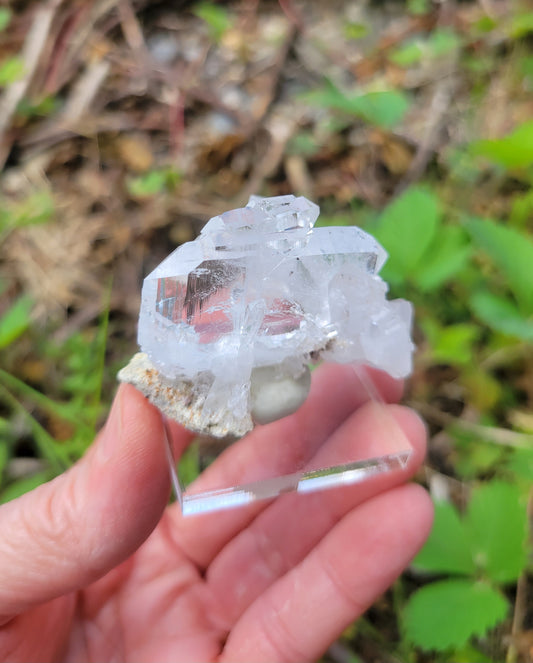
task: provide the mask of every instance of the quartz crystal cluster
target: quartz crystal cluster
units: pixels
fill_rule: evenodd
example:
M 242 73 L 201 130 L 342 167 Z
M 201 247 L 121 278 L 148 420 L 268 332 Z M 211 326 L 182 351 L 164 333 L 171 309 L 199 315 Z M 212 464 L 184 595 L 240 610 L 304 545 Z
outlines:
M 219 435 L 246 433 L 257 422 L 269 421 L 269 415 L 254 414 L 254 393 L 279 393 L 282 401 L 294 403 L 270 418 L 287 414 L 300 404 L 297 393 L 308 388 L 308 364 L 321 359 L 341 363 L 362 363 L 377 367 L 398 378 L 410 373 L 413 345 L 410 338 L 412 307 L 406 300 L 386 300 L 387 285 L 378 275 L 387 254 L 374 238 L 357 227 L 313 227 L 320 209 L 306 198 L 289 195 L 271 198 L 252 197 L 245 208 L 232 210 L 210 219 L 196 240 L 178 247 L 144 280 L 138 338 L 142 352 L 119 377 L 139 387 L 160 407 L 192 429 Z

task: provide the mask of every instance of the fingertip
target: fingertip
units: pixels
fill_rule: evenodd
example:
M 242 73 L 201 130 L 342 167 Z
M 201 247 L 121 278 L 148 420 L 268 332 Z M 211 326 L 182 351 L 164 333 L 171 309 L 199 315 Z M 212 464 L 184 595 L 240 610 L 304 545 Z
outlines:
M 103 429 L 98 436 L 96 446 L 98 458 L 104 462 L 108 462 L 117 454 L 122 455 L 137 448 L 139 440 L 143 440 L 147 437 L 153 440 L 162 436 L 162 425 L 160 413 L 139 391 L 129 384 L 121 384 L 117 391 L 107 420 Z
M 117 398 L 121 403 L 120 413 L 121 419 L 121 433 L 122 441 L 132 452 L 136 450 L 142 453 L 146 450 L 150 450 L 150 453 L 157 453 L 164 458 L 164 426 L 161 412 L 139 391 L 131 385 L 124 384 L 119 387 Z
M 179 457 L 195 435 L 177 422 L 167 417 L 137 389 L 131 385 L 123 383 L 119 386 L 108 422 L 113 426 L 111 422 L 117 409 L 117 416 L 120 420 L 120 428 L 122 437 L 130 440 L 130 447 L 134 447 L 136 441 L 149 437 L 153 439 L 164 439 L 168 432 L 175 456 Z M 159 444 L 159 448 L 164 450 L 163 445 Z
M 118 389 L 108 420 L 96 444 L 96 462 L 92 462 L 90 457 L 82 459 L 80 467 L 88 473 L 86 495 L 92 495 L 90 502 L 90 515 L 102 522 L 100 530 L 102 548 L 114 548 L 113 538 L 122 538 L 122 543 L 110 556 L 117 554 L 122 558 L 125 550 L 131 552 L 143 541 L 157 523 L 168 501 L 170 482 L 165 445 L 165 432 L 161 413 L 133 386 L 123 383 Z M 107 532 L 114 532 L 113 537 L 103 535 Z M 108 559 L 107 553 L 101 556 Z
M 407 483 L 393 490 L 398 517 L 404 524 L 403 532 L 399 535 L 402 541 L 410 542 L 406 549 L 410 559 L 405 562 L 405 566 L 415 557 L 426 541 L 431 531 L 434 518 L 434 507 L 430 496 L 424 487 L 416 483 Z
M 370 380 L 376 390 L 383 401 L 387 403 L 396 403 L 401 400 L 404 390 L 405 382 L 403 379 L 395 378 L 384 371 L 367 366 L 357 367 L 357 373 L 364 373 L 365 377 Z
M 129 384 L 121 384 L 117 392 L 116 398 L 121 402 L 121 422 L 123 430 L 127 430 L 128 432 L 132 429 L 136 431 L 136 435 L 146 434 L 149 430 L 153 436 L 155 430 L 161 435 L 163 434 L 163 425 L 161 412 L 137 389 Z
M 409 461 L 409 466 L 413 473 L 423 462 L 426 454 L 427 442 L 427 428 L 425 423 L 418 413 L 411 408 L 399 405 L 389 405 L 394 418 L 410 446 L 412 451 L 412 455 Z

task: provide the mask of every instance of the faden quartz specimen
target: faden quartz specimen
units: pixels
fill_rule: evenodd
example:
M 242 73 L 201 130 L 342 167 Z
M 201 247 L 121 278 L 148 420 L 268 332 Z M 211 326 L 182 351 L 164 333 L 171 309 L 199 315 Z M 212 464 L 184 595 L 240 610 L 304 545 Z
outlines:
M 398 378 L 410 373 L 413 347 L 410 337 L 412 306 L 407 300 L 386 300 L 387 285 L 378 275 L 387 255 L 375 239 L 357 227 L 313 227 L 320 209 L 305 198 L 290 195 L 271 198 L 252 197 L 245 208 L 232 210 L 210 219 L 197 239 L 179 247 L 144 280 L 138 338 L 142 351 L 118 377 L 134 384 L 165 412 L 192 429 L 217 435 L 243 435 L 257 423 L 264 423 L 292 412 L 304 401 L 309 385 L 308 365 L 321 359 L 341 363 L 362 363 L 377 367 Z

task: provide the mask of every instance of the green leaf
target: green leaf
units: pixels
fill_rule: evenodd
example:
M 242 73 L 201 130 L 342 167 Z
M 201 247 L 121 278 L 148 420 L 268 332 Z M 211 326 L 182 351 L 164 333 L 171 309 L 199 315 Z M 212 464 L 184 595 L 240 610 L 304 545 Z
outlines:
M 442 157 L 448 168 L 449 176 L 452 180 L 458 180 L 464 185 L 474 185 L 479 181 L 482 171 L 477 161 L 478 161 L 470 151 L 463 148 L 455 147 L 450 147 L 443 151 Z
M 384 278 L 388 279 L 389 275 L 404 279 L 412 274 L 415 270 L 434 238 L 440 221 L 439 201 L 433 193 L 418 187 L 412 187 L 389 205 L 382 214 L 374 231 L 375 236 L 389 253 L 389 259 L 383 271 Z
M 476 438 L 472 438 L 462 443 L 460 432 L 455 432 L 454 437 L 456 451 L 454 465 L 457 475 L 464 480 L 472 480 L 491 471 L 501 465 L 506 451 L 502 446 L 489 443 L 481 442 Z
M 384 128 L 390 129 L 398 125 L 403 119 L 410 105 L 408 98 L 405 93 L 397 90 L 384 91 L 370 92 L 360 96 L 351 98 L 350 103 L 350 111 L 369 122 Z
M 57 473 L 64 471 L 71 464 L 68 455 L 60 445 L 56 443 L 52 437 L 33 415 L 28 411 L 24 405 L 20 402 L 0 383 L 0 397 L 22 417 L 28 424 L 30 428 L 41 457 L 49 462 L 51 468 Z M 1 375 L 4 379 L 8 374 L 0 368 Z
M 526 507 L 522 500 L 521 491 L 512 484 L 494 480 L 477 488 L 472 495 L 465 519 L 465 525 L 469 527 L 475 563 L 494 581 L 500 583 L 512 582 L 517 579 L 527 564 L 527 526 Z
M 533 289 L 532 285 L 533 253 L 533 242 L 526 234 L 493 221 L 472 218 L 465 222 L 466 227 L 479 247 L 486 252 L 503 273 L 509 283 L 509 287 L 524 310 L 529 313 L 533 313 Z
M 458 49 L 461 44 L 461 40 L 458 34 L 450 28 L 442 27 L 433 30 L 428 40 L 428 44 L 432 57 L 437 58 L 442 57 Z
M 474 30 L 474 35 L 477 31 L 482 35 L 492 31 L 498 26 L 498 22 L 494 19 L 486 15 L 484 15 L 478 20 L 474 22 L 473 26 Z
M 505 464 L 505 467 L 513 476 L 521 478 L 530 484 L 533 484 L 533 447 L 530 449 L 513 449 L 508 458 Z
M 517 128 L 507 136 L 500 139 L 475 141 L 471 144 L 470 149 L 473 154 L 483 156 L 497 164 L 509 169 L 518 169 L 530 167 L 533 162 L 533 121 L 528 121 Z
M 17 498 L 44 483 L 52 478 L 50 471 L 41 471 L 30 476 L 19 479 L 8 486 L 0 495 L 0 502 L 2 504 Z
M 516 227 L 525 227 L 529 219 L 533 217 L 533 187 L 531 189 L 523 193 L 515 195 L 512 202 L 512 206 L 508 220 L 510 225 Z
M 20 336 L 21 336 L 28 327 L 30 322 L 30 316 L 33 306 L 33 300 L 28 296 L 23 295 L 17 299 L 13 305 L 4 313 L 0 319 L 0 349 L 7 347 Z
M 472 349 L 473 343 L 480 337 L 481 329 L 477 325 L 465 323 L 460 323 L 443 327 L 436 325 L 430 318 L 426 317 L 420 320 L 420 323 L 431 344 L 431 357 L 434 363 L 448 363 L 454 365 L 463 365 L 472 362 Z
M 17 107 L 17 115 L 22 118 L 45 117 L 50 115 L 59 108 L 60 104 L 58 97 L 52 95 L 41 98 L 37 100 L 31 100 L 27 98 L 23 98 L 19 103 Z
M 287 153 L 304 156 L 312 156 L 320 150 L 320 146 L 312 133 L 308 131 L 300 131 L 293 136 L 289 141 L 287 147 Z
M 348 22 L 343 26 L 343 30 L 345 35 L 347 39 L 355 40 L 360 39 L 368 35 L 370 31 L 367 25 L 362 23 L 354 22 Z
M 499 402 L 503 398 L 505 386 L 502 381 L 497 379 L 492 372 L 486 369 L 473 360 L 475 354 L 471 352 L 470 361 L 466 362 L 460 380 L 467 396 L 469 405 L 480 412 L 490 412 Z M 475 325 L 480 335 L 482 331 L 481 326 Z
M 467 532 L 455 508 L 447 502 L 435 502 L 435 517 L 433 527 L 426 543 L 414 560 L 412 564 L 415 568 L 433 573 L 472 574 L 476 571 L 468 543 Z
M 12 11 L 8 8 L 2 7 L 0 10 L 0 32 L 5 30 L 8 26 L 10 22 L 12 17 Z
M 208 25 L 211 37 L 215 42 L 219 42 L 223 35 L 232 26 L 232 20 L 228 11 L 226 8 L 210 2 L 203 2 L 194 7 L 194 13 Z
M 422 59 L 424 52 L 422 44 L 418 41 L 412 41 L 405 44 L 396 49 L 390 54 L 389 59 L 395 64 L 401 67 L 409 67 L 417 63 Z
M 408 13 L 415 15 L 422 15 L 427 13 L 430 9 L 430 4 L 429 0 L 407 0 L 407 9 Z
M 324 108 L 333 109 L 357 116 L 370 123 L 386 128 L 391 128 L 397 125 L 402 120 L 410 105 L 409 99 L 405 93 L 396 90 L 369 92 L 360 94 L 346 93 L 340 90 L 330 81 L 326 78 L 323 87 L 305 93 L 301 96 L 303 100 L 312 105 Z
M 63 403 L 55 401 L 44 394 L 13 375 L 0 368 L 0 385 L 3 385 L 9 389 L 14 391 L 31 402 L 34 402 L 37 406 L 53 416 L 64 419 L 72 423 L 79 423 L 79 413 L 73 413 L 70 403 Z M 31 415 L 28 411 L 26 416 L 31 417 Z
M 494 658 L 486 654 L 472 644 L 468 643 L 465 645 L 457 649 L 454 648 L 453 655 L 453 663 L 494 663 Z M 451 659 L 447 659 L 448 663 Z
M 526 319 L 510 299 L 495 295 L 487 291 L 480 291 L 472 296 L 470 300 L 470 305 L 477 316 L 490 327 L 496 331 L 528 341 L 533 341 L 533 320 Z
M 25 69 L 23 60 L 17 56 L 13 56 L 3 61 L 0 65 L 0 86 L 6 86 L 22 78 Z
M 165 174 L 160 171 L 153 171 L 148 174 L 131 179 L 128 183 L 128 189 L 131 194 L 138 197 L 149 197 L 161 192 L 164 188 L 166 179 Z
M 131 195 L 141 198 L 147 198 L 153 196 L 166 190 L 172 190 L 176 188 L 181 179 L 181 173 L 172 167 L 157 169 L 130 179 L 127 184 L 128 190 Z
M 524 13 L 514 15 L 511 21 L 510 30 L 510 36 L 516 39 L 523 37 L 533 32 L 533 12 L 526 12 Z
M 0 417 L 0 480 L 1 480 L 6 466 L 10 456 L 10 445 L 8 441 L 6 433 L 8 432 L 10 426 L 8 421 Z
M 53 218 L 54 208 L 54 201 L 52 196 L 47 189 L 33 192 L 25 198 L 14 203 L 5 199 L 0 196 L 0 232 L 13 229 L 27 226 L 47 223 Z
M 439 229 L 433 241 L 424 255 L 424 260 L 417 268 L 413 277 L 417 285 L 424 291 L 431 291 L 440 287 L 460 271 L 469 259 L 472 251 L 471 246 L 463 230 L 456 226 L 444 226 Z
M 506 599 L 497 591 L 485 583 L 462 579 L 454 579 L 437 582 L 426 585 L 414 593 L 405 606 L 403 624 L 406 639 L 426 651 L 434 650 L 441 651 L 464 646 L 472 636 L 483 636 L 487 631 L 505 618 L 509 607 Z
M 425 58 L 440 58 L 456 50 L 460 46 L 461 41 L 457 33 L 448 28 L 436 28 L 431 34 L 427 40 L 416 39 L 407 42 L 391 53 L 389 59 L 400 67 L 408 67 L 418 63 Z
M 526 78 L 533 80 L 533 55 L 525 55 L 520 59 L 518 67 L 519 67 L 520 74 Z

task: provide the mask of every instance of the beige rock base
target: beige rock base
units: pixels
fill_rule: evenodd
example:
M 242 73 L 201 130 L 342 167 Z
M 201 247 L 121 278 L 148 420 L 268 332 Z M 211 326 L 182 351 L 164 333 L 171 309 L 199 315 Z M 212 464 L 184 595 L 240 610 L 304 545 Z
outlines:
M 203 407 L 210 383 L 206 377 L 205 392 L 202 388 L 202 383 L 182 380 L 178 381 L 170 380 L 162 375 L 154 366 L 145 353 L 137 353 L 118 374 L 119 381 L 131 384 L 144 394 L 147 398 L 167 416 L 177 421 L 191 431 L 220 438 L 231 437 L 241 437 L 254 428 L 251 417 L 238 418 L 226 409 L 213 412 L 206 415 Z

